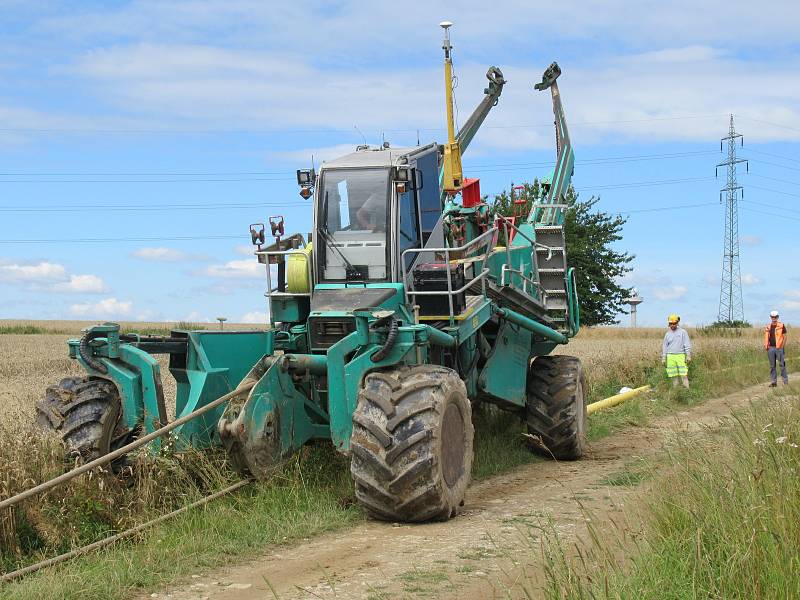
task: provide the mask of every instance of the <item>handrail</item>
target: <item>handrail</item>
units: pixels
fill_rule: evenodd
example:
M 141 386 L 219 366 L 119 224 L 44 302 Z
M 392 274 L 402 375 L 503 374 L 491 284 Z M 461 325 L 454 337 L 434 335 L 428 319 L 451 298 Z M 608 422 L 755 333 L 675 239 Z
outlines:
M 490 268 L 484 268 L 479 274 L 462 287 L 452 291 L 452 296 L 463 292 L 470 288 L 475 282 L 486 275 L 490 272 Z M 445 295 L 444 291 L 433 290 L 423 291 L 412 290 L 408 294 L 413 296 L 422 295 Z
M 498 228 L 494 227 L 459 247 L 423 248 L 410 248 L 401 253 L 401 272 L 404 285 L 404 293 L 406 305 L 410 303 L 410 297 L 420 295 L 446 295 L 448 300 L 450 326 L 454 325 L 455 321 L 453 298 L 456 294 L 460 294 L 480 280 L 483 294 L 486 295 L 485 280 L 490 271 L 485 265 L 486 261 L 494 243 Z M 446 279 L 447 285 L 447 290 L 416 291 L 413 287 L 413 277 L 409 286 L 405 255 L 410 254 L 435 253 L 445 253 L 445 261 L 448 266 Z M 486 248 L 481 260 L 484 264 L 482 271 L 459 289 L 453 291 L 452 282 L 452 275 L 449 268 L 451 253 L 462 252 L 467 252 L 475 246 L 480 246 L 485 239 Z
M 289 249 L 287 250 L 264 250 L 256 251 L 254 255 L 267 257 L 266 269 L 267 277 L 267 291 L 265 295 L 270 302 L 272 296 L 290 296 L 311 297 L 313 288 L 312 260 L 310 256 L 304 252 L 304 249 Z M 275 292 L 272 287 L 271 278 L 271 272 L 269 260 L 268 256 L 287 256 L 294 254 L 302 254 L 306 259 L 306 263 L 309 285 L 309 293 Z
M 580 326 L 580 308 L 577 290 L 576 272 L 574 266 L 568 269 L 565 282 L 568 296 L 567 296 L 569 324 L 570 329 L 573 336 L 579 332 Z
M 502 215 L 496 215 L 496 219 L 502 221 L 506 225 L 514 230 L 516 234 L 521 236 L 532 244 L 532 246 L 542 248 L 548 250 L 548 259 L 549 261 L 554 247 L 543 244 L 530 238 L 517 227 L 506 217 Z M 507 230 L 506 232 L 506 248 L 509 244 Z

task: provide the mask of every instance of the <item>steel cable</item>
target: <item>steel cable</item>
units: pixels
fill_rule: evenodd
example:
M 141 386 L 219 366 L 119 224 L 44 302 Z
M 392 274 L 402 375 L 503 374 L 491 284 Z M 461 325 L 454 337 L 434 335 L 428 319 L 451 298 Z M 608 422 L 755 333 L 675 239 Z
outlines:
M 82 547 L 2 575 L 0 579 L 6 583 L 42 569 L 88 553 L 92 551 L 112 544 L 120 540 L 133 536 L 147 528 L 167 520 L 191 509 L 200 506 L 243 487 L 252 482 L 251 480 L 243 480 L 190 504 L 119 533 L 97 541 Z

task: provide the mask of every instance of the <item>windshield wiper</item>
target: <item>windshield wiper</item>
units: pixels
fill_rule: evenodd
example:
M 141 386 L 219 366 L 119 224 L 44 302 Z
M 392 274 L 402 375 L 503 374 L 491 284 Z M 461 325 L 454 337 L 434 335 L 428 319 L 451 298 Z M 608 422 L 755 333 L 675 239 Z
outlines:
M 321 237 L 326 247 L 335 251 L 345 264 L 345 281 L 350 281 L 351 277 L 365 279 L 364 274 L 352 264 L 335 244 L 335 240 L 333 240 L 327 230 L 328 202 L 328 192 L 325 193 L 322 224 L 318 225 L 317 232 Z

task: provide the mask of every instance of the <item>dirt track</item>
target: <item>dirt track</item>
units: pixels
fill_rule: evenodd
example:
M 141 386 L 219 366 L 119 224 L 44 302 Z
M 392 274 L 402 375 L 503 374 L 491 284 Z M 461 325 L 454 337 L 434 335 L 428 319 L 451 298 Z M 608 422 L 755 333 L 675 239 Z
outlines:
M 535 593 L 536 575 L 541 569 L 537 544 L 525 549 L 520 545 L 535 540 L 535 530 L 529 527 L 550 518 L 562 539 L 573 539 L 586 530 L 586 508 L 598 522 L 613 519 L 636 491 L 635 487 L 605 485 L 604 479 L 624 472 L 637 458 L 657 455 L 665 439 L 673 432 L 717 426 L 734 408 L 746 405 L 749 400 L 767 396 L 768 388 L 759 385 L 653 421 L 648 427 L 633 428 L 591 444 L 588 456 L 576 463 L 537 462 L 472 486 L 467 495 L 465 511 L 457 518 L 445 523 L 402 525 L 368 522 L 346 531 L 325 535 L 288 548 L 279 548 L 258 559 L 197 577 L 152 596 L 177 600 L 202 599 L 216 600 L 276 598 L 363 598 L 373 600 L 395 598 L 515 598 L 524 595 L 518 581 L 527 575 L 527 589 Z

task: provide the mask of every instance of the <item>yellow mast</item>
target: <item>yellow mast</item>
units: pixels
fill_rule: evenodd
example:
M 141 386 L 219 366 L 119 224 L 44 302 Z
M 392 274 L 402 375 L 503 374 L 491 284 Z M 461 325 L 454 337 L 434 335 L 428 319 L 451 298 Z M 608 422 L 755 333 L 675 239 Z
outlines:
M 448 21 L 444 21 L 439 24 L 444 30 L 444 36 L 443 47 L 445 54 L 444 66 L 448 140 L 444 147 L 444 165 L 443 186 L 444 190 L 449 196 L 453 196 L 459 192 L 462 186 L 462 172 L 460 146 L 455 139 L 455 133 L 453 105 L 452 60 L 451 55 L 452 45 L 450 44 L 449 29 L 454 23 Z

